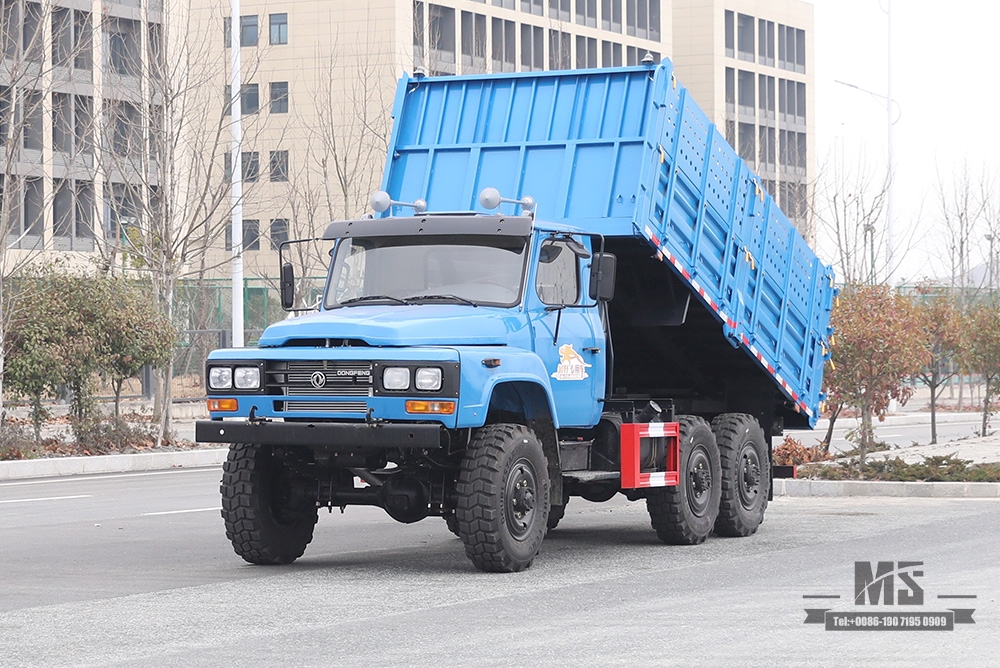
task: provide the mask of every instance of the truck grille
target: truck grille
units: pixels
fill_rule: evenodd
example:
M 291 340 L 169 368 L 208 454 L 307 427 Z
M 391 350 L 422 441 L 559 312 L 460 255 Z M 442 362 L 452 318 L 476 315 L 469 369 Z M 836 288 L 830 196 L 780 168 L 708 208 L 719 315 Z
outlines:
M 372 362 L 314 361 L 273 361 L 267 363 L 266 373 L 267 377 L 268 393 L 287 396 L 369 397 L 373 394 Z M 325 410 L 318 408 L 293 408 L 286 410 Z M 298 404 L 310 402 L 286 402 Z
M 316 412 L 339 413 L 365 413 L 367 410 L 367 402 L 363 401 L 345 402 L 305 401 L 287 401 L 283 402 L 275 402 L 279 404 L 284 403 L 284 411 L 301 411 Z

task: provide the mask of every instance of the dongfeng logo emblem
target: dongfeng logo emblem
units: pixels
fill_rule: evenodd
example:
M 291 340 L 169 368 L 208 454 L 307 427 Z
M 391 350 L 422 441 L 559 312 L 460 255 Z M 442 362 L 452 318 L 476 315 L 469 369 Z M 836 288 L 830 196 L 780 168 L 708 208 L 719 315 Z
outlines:
M 326 375 L 320 371 L 316 371 L 311 374 L 310 381 L 313 386 L 318 389 L 324 387 L 326 383 Z

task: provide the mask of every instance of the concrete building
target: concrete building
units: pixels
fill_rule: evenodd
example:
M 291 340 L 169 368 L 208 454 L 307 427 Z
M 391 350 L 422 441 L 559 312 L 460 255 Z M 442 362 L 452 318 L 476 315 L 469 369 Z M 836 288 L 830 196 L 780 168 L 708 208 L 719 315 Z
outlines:
M 119 245 L 130 221 L 135 221 L 134 194 L 140 184 L 157 187 L 156 167 L 144 142 L 160 103 L 142 81 L 158 68 L 163 36 L 162 1 L 46 0 L 42 2 L 3 0 L 0 18 L 3 58 L 0 68 L 0 160 L 3 164 L 0 203 L 5 270 L 22 259 L 55 252 L 85 263 Z
M 815 238 L 809 202 L 816 174 L 813 57 L 813 5 L 799 0 L 673 0 L 673 58 L 679 79 L 687 86 L 712 121 L 725 130 L 726 138 L 763 181 L 764 188 L 776 198 L 785 213 L 811 243 Z

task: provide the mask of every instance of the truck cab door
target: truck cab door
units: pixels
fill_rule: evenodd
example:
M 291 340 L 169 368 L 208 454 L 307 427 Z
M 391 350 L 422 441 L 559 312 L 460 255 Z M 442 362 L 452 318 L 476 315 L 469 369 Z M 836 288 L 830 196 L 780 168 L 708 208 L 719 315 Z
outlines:
M 530 306 L 534 348 L 548 371 L 560 426 L 592 426 L 600 420 L 606 377 L 606 349 L 598 305 L 587 297 L 591 252 L 589 237 L 562 235 L 546 235 L 539 238 L 533 258 L 534 269 L 527 302 Z

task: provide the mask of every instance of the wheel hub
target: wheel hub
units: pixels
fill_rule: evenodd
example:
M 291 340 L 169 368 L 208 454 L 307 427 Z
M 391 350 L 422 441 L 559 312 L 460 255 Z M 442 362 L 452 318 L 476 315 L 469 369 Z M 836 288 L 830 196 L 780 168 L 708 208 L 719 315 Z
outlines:
M 522 458 L 511 469 L 507 478 L 505 500 L 505 511 L 507 526 L 512 536 L 517 539 L 521 539 L 529 534 L 536 520 L 537 484 L 535 473 L 530 463 Z
M 706 469 L 700 468 L 692 472 L 693 490 L 694 488 L 695 493 L 700 495 L 709 489 L 711 485 L 711 473 Z
M 762 471 L 757 451 L 752 443 L 748 443 L 743 446 L 740 459 L 740 484 L 737 486 L 741 504 L 749 510 L 754 508 L 758 500 L 762 478 Z

